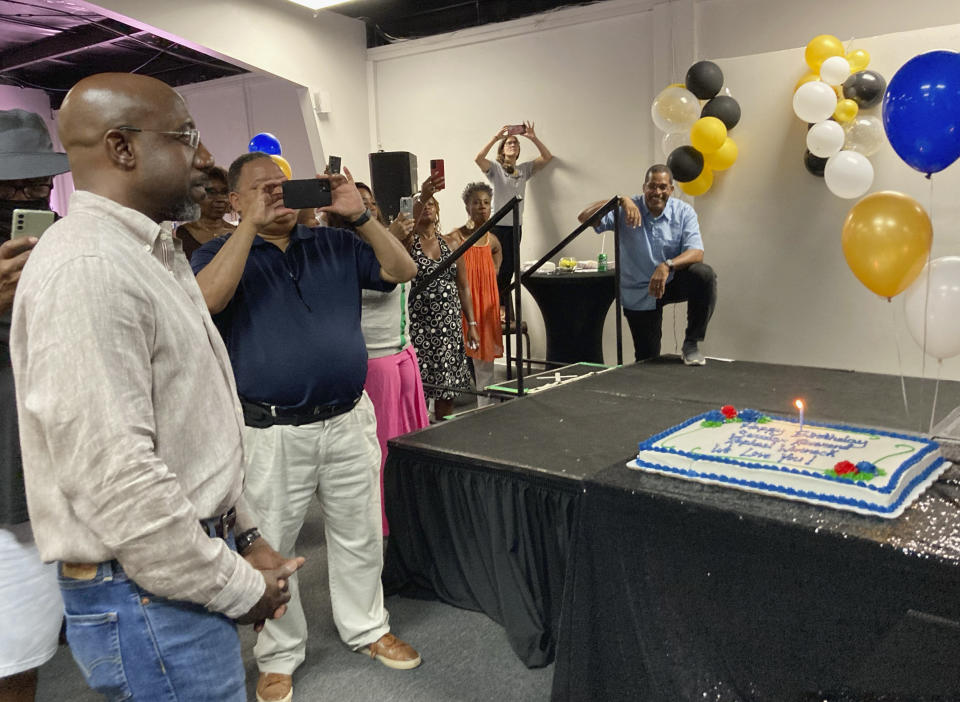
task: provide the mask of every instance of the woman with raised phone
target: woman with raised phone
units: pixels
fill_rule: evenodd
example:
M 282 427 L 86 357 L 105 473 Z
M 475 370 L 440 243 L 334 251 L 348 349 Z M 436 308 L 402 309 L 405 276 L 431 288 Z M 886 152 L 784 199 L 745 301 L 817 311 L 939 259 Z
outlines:
M 532 176 L 544 168 L 553 158 L 551 152 L 536 135 L 533 122 L 526 122 L 522 125 L 503 125 L 477 155 L 475 161 L 493 187 L 492 212 L 496 212 L 515 196 L 524 197 L 526 183 Z M 505 304 L 504 297 L 514 272 L 513 213 L 509 212 L 493 229 L 502 246 L 502 264 L 496 276 L 501 300 Z M 520 147 L 518 135 L 526 136 L 538 149 L 540 155 L 533 160 L 519 163 Z M 496 160 L 492 161 L 487 158 L 489 151 L 499 139 Z M 521 218 L 524 204 L 521 199 L 519 210 Z

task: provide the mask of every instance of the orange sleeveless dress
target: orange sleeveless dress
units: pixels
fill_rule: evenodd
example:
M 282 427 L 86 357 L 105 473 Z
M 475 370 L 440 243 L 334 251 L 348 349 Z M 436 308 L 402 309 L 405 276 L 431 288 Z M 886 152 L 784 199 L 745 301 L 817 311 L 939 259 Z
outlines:
M 500 304 L 495 267 L 488 235 L 483 238 L 484 244 L 477 243 L 467 250 L 462 258 L 465 266 L 473 304 L 474 319 L 477 323 L 480 342 L 479 348 L 474 350 L 466 347 L 468 325 L 465 316 L 462 320 L 466 354 L 471 357 L 488 362 L 503 356 L 502 331 L 500 320 Z

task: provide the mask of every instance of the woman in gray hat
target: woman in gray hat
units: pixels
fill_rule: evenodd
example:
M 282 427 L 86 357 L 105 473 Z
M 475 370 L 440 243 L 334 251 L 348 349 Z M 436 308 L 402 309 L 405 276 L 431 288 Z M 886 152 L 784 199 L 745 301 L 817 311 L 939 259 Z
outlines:
M 31 236 L 10 240 L 12 217 L 14 209 L 48 210 L 53 176 L 70 170 L 66 155 L 54 152 L 50 136 L 42 119 L 34 113 L 17 109 L 0 112 L 0 622 L 0 699 L 32 699 L 36 688 L 37 668 L 53 656 L 57 649 L 62 613 L 62 604 L 54 565 L 42 563 L 34 542 L 28 518 L 19 445 L 14 386 L 9 347 L 10 317 L 17 281 L 36 239 Z

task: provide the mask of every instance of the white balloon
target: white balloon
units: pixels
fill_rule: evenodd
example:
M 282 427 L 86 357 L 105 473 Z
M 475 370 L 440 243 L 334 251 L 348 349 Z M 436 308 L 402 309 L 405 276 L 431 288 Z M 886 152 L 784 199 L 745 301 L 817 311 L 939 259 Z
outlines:
M 870 161 L 862 154 L 845 149 L 830 157 L 825 166 L 824 176 L 827 187 L 833 194 L 846 199 L 859 198 L 867 192 L 872 184 L 874 176 L 874 170 Z
M 904 300 L 906 322 L 911 335 L 918 345 L 929 355 L 942 360 L 960 354 L 960 256 L 946 256 L 931 261 L 918 278 L 905 293 Z M 929 299 L 927 294 L 929 281 Z
M 849 63 L 847 59 L 841 56 L 834 56 L 825 60 L 821 66 L 820 73 L 821 80 L 830 85 L 840 85 L 848 78 L 851 72 Z
M 678 147 L 690 144 L 690 139 L 689 130 L 669 133 L 664 134 L 661 144 L 664 156 L 667 157 Z
M 800 86 L 794 94 L 793 107 L 795 114 L 801 119 L 810 123 L 816 123 L 827 119 L 833 114 L 837 104 L 837 95 L 832 87 L 821 81 L 810 81 Z
M 816 124 L 808 130 L 806 140 L 807 147 L 813 155 L 823 158 L 828 158 L 839 152 L 844 144 L 845 135 L 843 127 L 837 122 L 830 120 L 826 120 Z
M 659 93 L 652 103 L 651 115 L 655 125 L 660 129 L 669 133 L 689 130 L 700 117 L 701 106 L 699 101 L 694 94 L 685 88 L 678 86 L 669 86 Z
M 881 118 L 874 115 L 858 115 L 845 126 L 846 135 L 844 149 L 855 151 L 869 157 L 877 152 L 883 145 L 885 141 L 885 134 Z

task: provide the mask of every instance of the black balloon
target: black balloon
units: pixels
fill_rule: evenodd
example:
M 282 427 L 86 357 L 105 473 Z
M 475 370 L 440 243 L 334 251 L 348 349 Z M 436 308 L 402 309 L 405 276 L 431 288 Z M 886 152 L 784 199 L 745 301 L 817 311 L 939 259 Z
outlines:
M 739 104 L 734 98 L 727 96 L 716 96 L 707 102 L 703 107 L 701 113 L 701 117 L 713 116 L 721 120 L 725 125 L 728 131 L 734 128 L 738 123 L 741 117 L 741 110 Z
M 699 99 L 710 99 L 717 95 L 723 84 L 723 74 L 719 66 L 710 61 L 701 61 L 692 65 L 688 70 L 685 81 L 685 87 Z
M 843 84 L 843 97 L 856 101 L 860 109 L 870 108 L 880 103 L 886 90 L 887 85 L 885 79 L 876 71 L 865 70 L 853 74 L 846 79 Z
M 824 177 L 824 171 L 828 158 L 818 157 L 812 154 L 809 150 L 805 150 L 804 157 L 804 164 L 808 172 L 817 177 Z
M 698 150 L 691 146 L 687 145 L 678 147 L 671 152 L 667 159 L 667 165 L 670 169 L 675 180 L 679 182 L 688 182 L 694 180 L 701 174 L 704 164 L 703 156 Z

